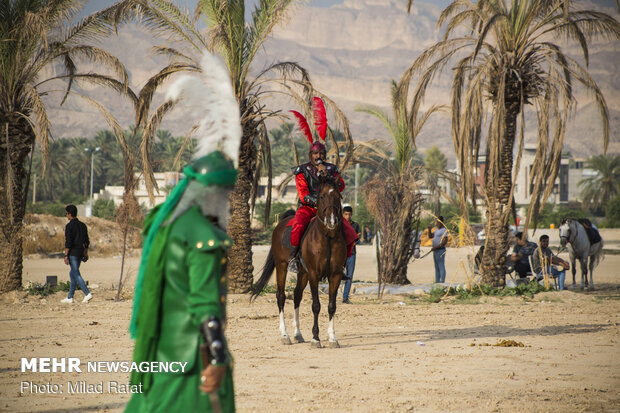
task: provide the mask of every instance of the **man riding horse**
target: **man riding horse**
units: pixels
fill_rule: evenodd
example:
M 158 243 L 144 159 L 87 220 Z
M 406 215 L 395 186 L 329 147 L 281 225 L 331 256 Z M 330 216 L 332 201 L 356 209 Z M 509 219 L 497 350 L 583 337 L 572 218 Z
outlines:
M 325 176 L 333 178 L 340 193 L 344 190 L 345 184 L 336 165 L 326 162 L 326 147 L 318 138 L 315 142 L 305 117 L 298 112 L 291 111 L 297 119 L 299 127 L 311 144 L 308 155 L 310 161 L 294 168 L 295 180 L 300 205 L 294 217 L 288 224 L 291 228 L 291 249 L 289 259 L 288 271 L 297 273 L 299 269 L 299 262 L 298 258 L 300 243 L 307 226 L 317 214 L 318 193 L 319 185 L 319 176 Z M 327 122 L 323 101 L 316 96 L 313 101 L 313 109 L 315 125 L 319 138 L 325 141 Z M 353 247 L 358 237 L 356 232 L 346 220 L 342 220 L 347 247 L 347 258 L 351 255 Z

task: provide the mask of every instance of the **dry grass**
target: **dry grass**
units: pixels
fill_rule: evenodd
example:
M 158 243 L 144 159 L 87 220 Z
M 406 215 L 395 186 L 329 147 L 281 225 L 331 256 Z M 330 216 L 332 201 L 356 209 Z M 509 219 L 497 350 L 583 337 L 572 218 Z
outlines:
M 24 229 L 23 254 L 49 254 L 62 253 L 65 244 L 64 231 L 66 223 L 66 218 L 47 215 L 26 215 L 24 221 Z M 91 245 L 89 249 L 91 256 L 107 256 L 120 254 L 123 246 L 118 242 L 122 238 L 122 234 L 117 223 L 99 218 L 89 218 L 79 217 L 79 219 L 87 225 Z M 141 248 L 141 232 L 139 228 L 130 226 L 127 239 L 129 249 Z

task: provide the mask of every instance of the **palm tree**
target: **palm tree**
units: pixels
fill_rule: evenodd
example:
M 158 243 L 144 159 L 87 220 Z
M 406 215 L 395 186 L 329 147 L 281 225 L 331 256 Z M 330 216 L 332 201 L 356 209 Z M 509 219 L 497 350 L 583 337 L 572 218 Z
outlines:
M 76 24 L 69 25 L 84 2 L 76 0 L 22 1 L 9 0 L 0 3 L 0 129 L 1 133 L 0 158 L 0 175 L 2 179 L 0 196 L 0 292 L 21 288 L 22 266 L 22 250 L 21 231 L 26 202 L 25 196 L 30 181 L 25 161 L 28 154 L 32 152 L 36 141 L 40 143 L 45 158 L 47 153 L 50 122 L 43 97 L 57 90 L 60 82 L 60 98 L 64 102 L 76 81 L 88 81 L 97 85 L 109 86 L 122 93 L 127 92 L 127 74 L 122 64 L 113 56 L 99 48 L 85 43 L 112 31 L 113 9 L 109 8 L 90 15 Z M 114 75 L 78 72 L 77 65 L 78 60 L 87 60 L 111 70 Z M 47 70 L 55 64 L 56 74 L 46 78 Z
M 617 195 L 620 193 L 620 155 L 613 155 L 609 156 L 601 155 L 592 156 L 586 163 L 585 167 L 594 171 L 596 175 L 582 179 L 578 184 L 582 189 L 581 194 L 582 202 L 587 206 L 595 208 L 599 208 L 603 207 Z
M 153 1 L 146 4 L 136 0 L 133 4 L 148 28 L 176 39 L 178 47 L 156 47 L 156 52 L 170 57 L 170 63 L 150 79 L 140 93 L 140 107 L 135 124 L 144 126 L 144 138 L 142 142 L 142 156 L 146 182 L 150 195 L 155 185 L 152 173 L 151 151 L 156 131 L 162 119 L 173 107 L 174 103 L 168 101 L 157 107 L 149 117 L 152 98 L 155 92 L 164 81 L 176 73 L 201 71 L 199 61 L 204 49 L 215 51 L 221 55 L 230 72 L 233 88 L 239 104 L 243 135 L 239 152 L 238 179 L 231 198 L 231 218 L 228 229 L 234 243 L 229 255 L 229 287 L 232 292 L 246 292 L 250 290 L 253 279 L 250 216 L 250 199 L 255 199 L 262 161 L 267 164 L 267 170 L 271 171 L 270 145 L 265 120 L 271 117 L 280 117 L 279 112 L 270 109 L 262 102 L 269 94 L 284 93 L 290 96 L 309 113 L 313 94 L 322 97 L 346 132 L 347 144 L 345 163 L 350 159 L 352 143 L 346 119 L 333 102 L 313 89 L 306 71 L 297 64 L 290 62 L 277 62 L 251 77 L 250 70 L 256 55 L 273 28 L 283 20 L 289 7 L 296 0 L 261 0 L 253 11 L 249 22 L 245 22 L 245 4 L 243 0 L 200 0 L 194 16 L 204 18 L 209 29 L 205 36 L 197 30 L 191 18 L 168 1 Z M 274 85 L 278 90 L 271 90 L 269 85 Z M 338 150 L 337 145 L 332 145 L 332 150 Z M 275 71 L 279 77 L 271 78 Z M 264 213 L 270 214 L 267 206 Z
M 425 166 L 428 173 L 426 175 L 426 184 L 433 195 L 434 209 L 433 214 L 437 217 L 441 215 L 441 205 L 440 201 L 441 195 L 441 189 L 439 185 L 439 177 L 444 174 L 447 167 L 447 159 L 437 146 L 434 146 L 427 150 L 424 159 Z
M 360 106 L 357 110 L 376 116 L 388 130 L 394 146 L 394 154 L 387 152 L 376 143 L 359 143 L 356 149 L 358 161 L 374 167 L 377 172 L 374 178 L 368 181 L 364 187 L 366 205 L 373 214 L 381 230 L 381 239 L 378 254 L 378 283 L 408 284 L 407 273 L 408 264 L 413 253 L 413 231 L 419 226 L 420 214 L 423 200 L 419 190 L 419 180 L 423 178 L 422 164 L 415 152 L 415 141 L 425 123 L 431 114 L 443 109 L 443 106 L 433 106 L 424 114 L 420 114 L 418 102 L 414 99 L 411 107 L 407 109 L 407 86 L 402 84 L 398 85 L 393 82 L 391 91 L 393 118 L 379 108 L 370 106 Z
M 533 105 L 537 112 L 538 134 L 537 152 L 531 173 L 533 189 L 529 211 L 525 224 L 527 228 L 532 220 L 535 226 L 539 210 L 553 188 L 552 183 L 558 172 L 567 119 L 575 103 L 573 84 L 577 80 L 593 95 L 602 117 L 604 146 L 606 150 L 609 137 L 608 109 L 603 94 L 586 69 L 579 62 L 565 54 L 556 39 L 575 40 L 588 65 L 588 40 L 597 37 L 616 39 L 620 37 L 620 24 L 607 14 L 575 7 L 572 0 L 480 0 L 475 3 L 463 0 L 456 0 L 442 12 L 437 25 L 447 25 L 443 40 L 423 52 L 407 71 L 406 78 L 421 72 L 422 95 L 435 76 L 452 61 L 452 136 L 462 178 L 461 205 L 462 213 L 466 215 L 465 198 L 474 197 L 474 176 L 481 142 L 485 142 L 483 130 L 487 126 L 486 143 L 485 195 L 489 214 L 486 244 L 481 268 L 484 282 L 496 286 L 503 286 L 508 245 L 508 226 L 515 184 L 511 171 L 518 170 L 523 150 L 526 105 Z M 516 143 L 516 159 L 512 159 Z
M 39 144 L 35 148 L 32 166 L 32 171 L 36 175 L 37 181 L 36 191 L 38 200 L 45 200 L 49 201 L 58 199 L 58 194 L 54 192 L 66 188 L 71 188 L 71 179 L 75 176 L 69 172 L 74 170 L 71 167 L 71 159 L 70 155 L 71 145 L 69 139 L 55 139 L 49 142 L 47 153 L 47 162 L 43 164 L 43 155 Z
M 95 160 L 101 162 L 101 167 L 102 171 L 96 175 L 99 179 L 99 186 L 96 179 L 95 183 L 96 189 L 100 189 L 106 185 L 119 185 L 123 183 L 123 174 L 124 170 L 123 155 L 117 142 L 117 138 L 111 130 L 100 130 L 95 135 L 92 142 L 92 146 L 98 147 L 102 150 Z
M 191 156 L 196 145 L 196 141 L 188 137 L 174 137 L 169 131 L 163 130 L 157 130 L 158 141 L 155 145 L 155 153 L 153 156 L 157 163 L 155 166 L 157 171 L 179 171 L 183 165 L 188 164 L 191 160 Z

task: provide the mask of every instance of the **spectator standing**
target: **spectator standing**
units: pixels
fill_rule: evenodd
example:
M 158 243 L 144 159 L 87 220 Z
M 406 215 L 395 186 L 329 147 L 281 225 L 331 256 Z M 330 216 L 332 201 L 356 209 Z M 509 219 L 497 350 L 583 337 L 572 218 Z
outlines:
M 444 283 L 446 276 L 445 262 L 446 246 L 448 239 L 447 229 L 445 227 L 443 222 L 444 220 L 443 216 L 439 216 L 436 220 L 436 229 L 433 234 L 432 247 L 435 270 L 435 283 Z M 431 233 L 432 229 L 429 224 L 428 232 Z
M 369 227 L 367 226 L 365 226 L 363 235 L 364 241 L 365 243 L 370 244 L 372 241 L 372 233 Z
M 65 228 L 65 240 L 64 263 L 70 266 L 70 289 L 67 298 L 60 301 L 63 303 L 74 303 L 74 294 L 77 284 L 85 295 L 82 302 L 87 303 L 93 298 L 84 281 L 79 270 L 80 265 L 82 261 L 86 262 L 88 258 L 89 237 L 86 225 L 77 219 L 77 209 L 75 205 L 67 205 L 65 209 L 68 222 Z
M 349 297 L 356 260 L 356 246 L 354 246 L 350 257 L 348 257 L 346 262 L 345 285 L 344 285 L 342 302 L 346 304 L 350 304 Z M 359 224 L 352 220 L 353 210 L 351 206 L 345 206 L 343 209 L 343 216 L 348 222 L 358 235 L 358 239 L 355 243 L 359 243 L 359 238 L 361 234 Z
M 558 290 L 564 290 L 565 275 L 565 271 L 571 267 L 568 262 L 554 255 L 548 247 L 549 245 L 549 239 L 548 235 L 542 235 L 539 239 L 540 245 L 533 254 L 532 259 L 533 270 L 539 277 L 543 275 L 543 269 L 548 274 L 558 278 Z M 551 265 L 560 265 L 564 270 L 560 271 Z

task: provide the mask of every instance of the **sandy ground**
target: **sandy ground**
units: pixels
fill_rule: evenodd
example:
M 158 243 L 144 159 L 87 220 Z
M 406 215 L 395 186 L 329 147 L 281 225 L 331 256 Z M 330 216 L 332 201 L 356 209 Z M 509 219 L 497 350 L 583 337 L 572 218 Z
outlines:
M 229 295 L 228 339 L 235 359 L 235 383 L 238 412 L 290 412 L 523 411 L 566 412 L 570 411 L 620 411 L 620 255 L 608 255 L 595 273 L 595 292 L 573 290 L 538 294 L 533 300 L 511 297 L 502 298 L 488 297 L 465 303 L 451 300 L 435 303 L 405 295 L 388 295 L 379 300 L 373 295 L 354 294 L 351 305 L 337 305 L 336 334 L 342 348 L 311 349 L 309 342 L 285 346 L 280 343 L 275 295 L 264 295 L 251 305 L 245 295 Z M 110 392 L 110 382 L 128 383 L 127 373 L 21 373 L 20 357 L 79 357 L 84 365 L 88 361 L 131 361 L 132 344 L 127 332 L 131 308 L 131 301 L 114 302 L 112 287 L 118 285 L 119 258 L 93 258 L 81 268 L 96 297 L 88 304 L 61 305 L 61 293 L 42 299 L 17 292 L 0 296 L 0 411 L 44 412 L 121 411 L 130 395 Z M 24 261 L 24 281 L 44 281 L 46 275 L 58 275 L 60 281 L 68 280 L 68 268 L 58 259 L 31 258 Z M 376 270 L 372 246 L 359 247 L 355 280 L 376 281 Z M 464 284 L 469 276 L 459 267 L 472 249 L 448 249 L 447 261 L 448 281 Z M 433 277 L 433 262 L 431 256 L 411 264 L 408 277 L 415 285 L 429 285 Z M 68 382 L 104 383 L 103 394 L 67 394 Z M 312 315 L 308 293 L 301 305 L 301 329 L 307 341 L 311 338 Z M 62 385 L 63 394 L 31 393 L 24 382 L 40 386 Z M 327 345 L 327 297 L 322 295 L 321 337 Z M 524 343 L 524 347 L 487 347 L 505 338 Z M 254 247 L 256 268 L 261 266 L 268 248 Z M 136 254 L 127 261 L 132 285 L 139 260 Z M 287 326 L 291 332 L 292 302 L 286 302 Z

